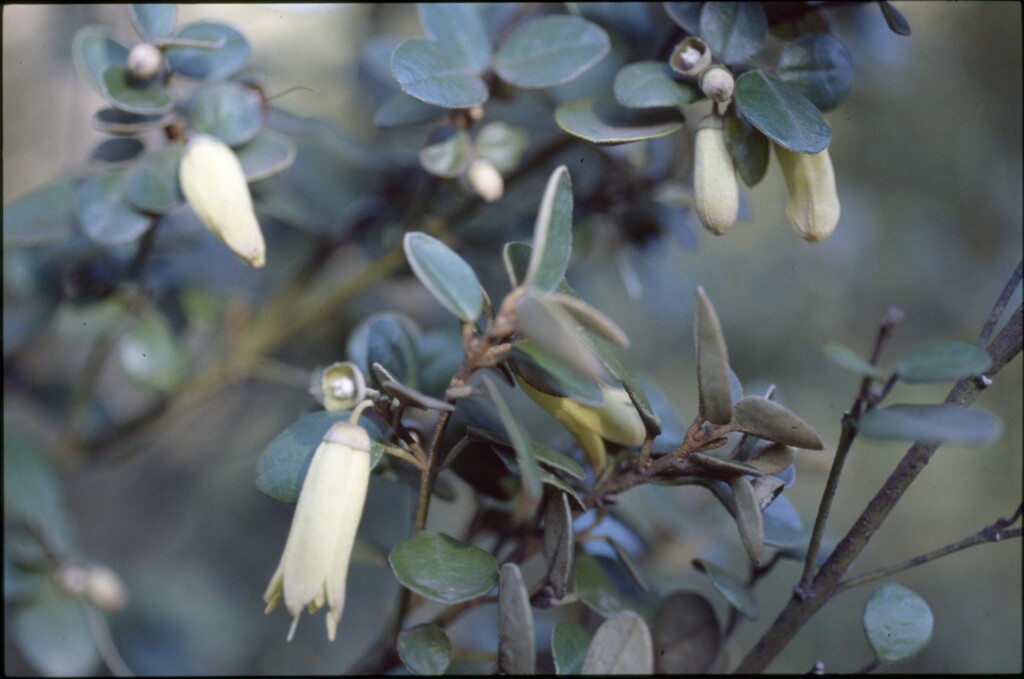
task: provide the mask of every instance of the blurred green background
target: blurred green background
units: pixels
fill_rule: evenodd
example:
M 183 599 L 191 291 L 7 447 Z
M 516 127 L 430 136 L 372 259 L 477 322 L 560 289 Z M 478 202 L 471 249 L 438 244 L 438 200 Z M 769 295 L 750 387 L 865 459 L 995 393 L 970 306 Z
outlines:
M 940 338 L 971 343 L 1022 251 L 1022 96 L 1020 3 L 896 3 L 914 29 L 909 39 L 889 32 L 875 7 L 834 11 L 834 29 L 852 55 L 856 74 L 851 97 L 827 117 L 834 131 L 831 149 L 843 212 L 836 234 L 821 244 L 806 244 L 785 221 L 785 185 L 774 164 L 764 182 L 748 192 L 747 218 L 722 239 L 702 232 L 698 251 L 683 250 L 669 238 L 643 251 L 614 255 L 590 250 L 570 268 L 569 279 L 581 295 L 626 328 L 634 344 L 620 356 L 631 369 L 651 375 L 687 423 L 695 411 L 691 318 L 692 289 L 702 284 L 718 309 L 734 368 L 746 387 L 775 382 L 786 405 L 813 425 L 826 441 L 826 452 L 805 452 L 797 463 L 798 483 L 787 492 L 809 527 L 825 480 L 842 413 L 852 402 L 858 380 L 824 360 L 821 343 L 836 339 L 866 355 L 884 309 L 895 304 L 907 313 L 883 355 L 883 367 L 913 345 Z M 83 554 L 114 567 L 129 586 L 129 605 L 110 619 L 114 637 L 129 666 L 139 674 L 337 673 L 375 637 L 397 588 L 389 570 L 377 562 L 354 565 L 339 643 L 326 644 L 320 616 L 303 620 L 291 645 L 284 642 L 289 620 L 281 610 L 264 617 L 261 595 L 280 554 L 292 512 L 255 491 L 253 465 L 266 443 L 311 404 L 303 393 L 258 381 L 231 388 L 167 426 L 127 463 L 65 471 L 66 501 Z M 77 169 L 103 136 L 90 128 L 90 117 L 104 102 L 77 76 L 70 59 L 70 39 L 82 24 L 103 23 L 129 45 L 134 37 L 123 6 L 7 5 L 3 17 L 3 203 Z M 356 75 L 359 45 L 372 35 L 420 36 L 412 5 L 181 5 L 178 25 L 205 17 L 233 24 L 247 36 L 255 52 L 247 73 L 272 93 L 297 85 L 316 87 L 320 94 L 296 93 L 275 103 L 294 114 L 324 117 L 359 136 L 372 136 L 372 107 L 360 98 Z M 1014 510 L 1022 496 L 1022 363 L 1018 357 L 977 403 L 1001 415 L 1006 429 L 1000 443 L 981 450 L 944 446 L 855 564 L 854 574 L 893 563 L 962 538 Z M 894 577 L 926 599 L 936 617 L 932 642 L 918 657 L 890 669 L 901 672 L 1021 672 L 1021 544 L 987 544 Z M 671 530 L 641 566 L 661 592 L 683 587 L 704 591 L 725 621 L 726 603 L 688 563 L 698 555 L 743 571 L 745 556 L 727 514 L 704 490 L 643 488 L 626 502 L 660 524 L 684 523 L 685 540 Z M 830 672 L 853 672 L 872 658 L 858 621 L 871 586 L 844 593 L 808 625 L 769 670 L 803 673 L 819 658 Z M 830 534 L 842 536 L 906 447 L 857 442 L 833 510 Z M 772 621 L 799 575 L 798 565 L 787 561 L 757 588 L 761 618 L 743 623 L 726 648 L 731 668 Z M 455 325 L 415 284 L 378 290 L 342 311 L 347 326 L 382 304 L 412 314 L 425 329 Z M 375 478 L 364 522 L 375 521 L 377 540 L 400 540 L 407 530 L 407 488 Z M 936 403 L 947 387 L 897 387 L 891 402 Z M 432 526 L 457 533 L 464 504 L 434 512 Z M 6 632 L 5 668 L 9 674 L 29 671 Z M 643 289 L 639 301 L 631 298 L 619 271 L 632 269 Z M 476 640 L 466 620 L 457 626 L 467 645 L 493 650 L 493 640 Z M 35 349 L 41 363 L 69 348 L 52 346 Z M 5 416 L 24 416 L 5 395 Z M 691 128 L 705 111 L 706 102 L 692 107 Z M 498 243 L 491 264 L 501 270 Z

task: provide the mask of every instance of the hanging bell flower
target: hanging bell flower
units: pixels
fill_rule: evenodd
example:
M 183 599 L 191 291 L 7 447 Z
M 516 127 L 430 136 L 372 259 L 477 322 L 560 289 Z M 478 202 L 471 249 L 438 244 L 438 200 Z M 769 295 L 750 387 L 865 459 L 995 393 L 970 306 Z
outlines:
M 708 230 L 717 235 L 723 235 L 737 219 L 739 206 L 739 190 L 736 170 L 725 141 L 723 118 L 716 114 L 710 114 L 700 121 L 695 141 L 694 180 L 695 207 L 700 220 Z
M 272 611 L 283 596 L 286 607 L 294 619 L 288 637 L 290 642 L 303 607 L 314 613 L 326 604 L 330 607 L 326 619 L 328 637 L 333 642 L 343 612 L 347 577 L 352 550 L 363 510 L 370 476 L 370 439 L 365 429 L 349 422 L 339 422 L 331 427 L 314 453 L 302 487 L 282 557 L 264 595 L 267 604 L 266 613 Z
M 793 152 L 773 143 L 789 194 L 786 210 L 789 221 L 805 240 L 817 242 L 827 237 L 834 231 L 840 217 L 840 204 L 838 199 L 833 168 L 827 148 L 817 153 L 809 154 Z
M 179 179 L 183 195 L 203 224 L 220 239 L 243 261 L 251 266 L 258 268 L 265 265 L 265 242 L 253 208 L 250 191 L 240 162 L 232 149 L 215 137 L 207 135 L 197 135 L 185 147 L 179 169 Z

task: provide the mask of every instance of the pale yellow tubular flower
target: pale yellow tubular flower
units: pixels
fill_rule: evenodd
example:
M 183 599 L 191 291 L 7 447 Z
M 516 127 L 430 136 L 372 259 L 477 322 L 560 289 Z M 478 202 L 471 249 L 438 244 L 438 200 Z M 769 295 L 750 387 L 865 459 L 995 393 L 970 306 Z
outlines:
M 606 464 L 606 451 L 604 439 L 625 446 L 633 446 L 642 444 L 647 432 L 625 389 L 600 384 L 603 400 L 600 406 L 582 405 L 568 398 L 543 393 L 519 379 L 520 386 L 529 397 L 553 416 L 573 434 L 595 472 L 600 473 Z
M 840 207 L 833 168 L 827 148 L 818 153 L 806 154 L 793 152 L 773 143 L 785 179 L 789 196 L 786 209 L 788 220 L 806 241 L 817 242 L 827 237 L 834 231 L 840 217 Z
M 251 266 L 258 268 L 265 265 L 265 242 L 254 211 L 250 192 L 241 164 L 233 150 L 218 139 L 208 135 L 197 135 L 185 146 L 179 169 L 179 179 L 183 195 L 203 224 L 229 247 L 238 257 Z
M 736 170 L 726 144 L 723 120 L 720 115 L 710 114 L 701 120 L 696 134 L 694 158 L 694 191 L 695 207 L 701 221 L 707 229 L 716 235 L 723 235 L 737 219 L 739 205 L 739 190 Z
M 283 555 L 264 595 L 268 614 L 283 596 L 286 607 L 296 622 L 304 606 L 312 613 L 328 603 L 329 611 L 326 620 L 328 635 L 333 642 L 343 611 L 347 574 L 353 546 L 363 510 L 370 477 L 370 440 L 364 428 L 340 421 L 329 430 L 315 452 L 302 487 Z M 295 627 L 293 622 L 290 639 Z

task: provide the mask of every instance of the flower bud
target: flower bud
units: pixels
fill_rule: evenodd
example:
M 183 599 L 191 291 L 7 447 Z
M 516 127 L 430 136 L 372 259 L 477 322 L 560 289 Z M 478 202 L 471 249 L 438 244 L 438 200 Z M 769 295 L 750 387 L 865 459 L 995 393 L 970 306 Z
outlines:
M 179 168 L 179 180 L 184 197 L 204 225 L 226 244 L 238 257 L 251 266 L 258 268 L 265 265 L 265 242 L 253 208 L 250 191 L 241 165 L 235 153 L 217 138 L 206 135 L 198 135 L 189 142 L 184 151 Z
M 477 194 L 486 202 L 490 203 L 498 200 L 503 196 L 504 184 L 502 176 L 491 162 L 485 159 L 479 158 L 472 162 L 467 172 L 467 180 Z
M 813 242 L 821 241 L 834 231 L 840 215 L 840 209 L 833 169 L 827 149 L 813 154 L 796 153 L 774 144 L 777 157 L 785 179 L 789 195 L 786 211 L 789 221 L 804 239 Z
M 724 103 L 732 99 L 735 82 L 730 70 L 724 67 L 715 65 L 709 68 L 700 75 L 700 86 L 705 95 L 714 101 L 720 103 Z
M 129 73 L 136 78 L 144 80 L 152 77 L 159 72 L 163 64 L 163 54 L 159 49 L 149 43 L 141 43 L 134 46 L 128 54 L 126 63 Z
M 711 65 L 712 57 L 710 48 L 699 38 L 691 36 L 679 43 L 674 49 L 669 61 L 671 68 L 682 75 L 691 76 L 697 76 Z
M 722 117 L 711 113 L 699 122 L 695 144 L 694 181 L 695 207 L 701 221 L 708 230 L 717 235 L 723 235 L 736 220 L 739 207 L 739 191 L 736 170 L 726 145 Z
M 331 412 L 349 409 L 366 398 L 365 379 L 360 369 L 352 362 L 346 361 L 333 363 L 325 369 L 321 377 L 320 384 L 323 396 L 323 404 L 326 410 Z
M 124 607 L 127 598 L 124 585 L 120 577 L 111 569 L 103 565 L 92 564 L 87 571 L 87 580 L 85 593 L 88 600 L 101 609 L 110 612 L 118 611 Z

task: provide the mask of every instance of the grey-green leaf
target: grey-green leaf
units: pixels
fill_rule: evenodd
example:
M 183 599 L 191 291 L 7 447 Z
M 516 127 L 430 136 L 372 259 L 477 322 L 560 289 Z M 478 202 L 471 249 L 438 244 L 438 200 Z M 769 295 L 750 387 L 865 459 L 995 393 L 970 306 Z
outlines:
M 64 594 L 50 578 L 43 578 L 31 599 L 11 611 L 11 630 L 24 656 L 36 671 L 45 676 L 83 676 L 90 675 L 95 671 L 99 661 L 99 654 L 93 638 L 89 620 L 83 603 Z
M 5 206 L 3 212 L 3 246 L 33 246 L 59 242 L 70 238 L 73 232 L 73 226 L 78 200 L 78 181 L 73 179 L 54 182 L 34 190 Z
M 106 68 L 102 75 L 103 93 L 111 104 L 125 112 L 140 114 L 160 114 L 169 111 L 173 106 L 173 101 L 159 79 L 140 82 L 130 75 L 126 67 L 119 65 L 113 65 Z
M 404 250 L 410 266 L 417 277 L 438 301 L 447 309 L 463 321 L 473 323 L 479 316 L 483 307 L 483 296 L 479 282 L 471 267 L 457 254 L 443 242 L 425 233 L 419 232 L 406 233 L 403 243 Z
M 659 616 L 651 628 L 656 672 L 662 674 L 697 674 L 709 672 L 722 644 L 721 630 L 712 605 L 697 592 L 677 591 L 664 598 Z
M 701 286 L 695 291 L 694 312 L 694 329 L 698 375 L 698 391 L 701 414 L 706 420 L 715 424 L 726 424 L 732 419 L 733 411 L 729 378 L 729 368 L 727 348 L 715 308 Z
M 421 532 L 415 536 L 396 545 L 389 554 L 388 560 L 397 579 L 404 586 L 427 599 L 448 605 L 470 600 L 485 594 L 498 583 L 498 568 L 493 558 L 484 550 L 440 533 Z
M 896 583 L 886 583 L 876 589 L 865 606 L 862 618 L 865 633 L 872 648 L 879 659 L 888 662 L 897 662 L 911 658 L 926 646 L 931 637 L 933 629 L 933 615 L 927 603 L 910 589 Z
M 549 177 L 534 226 L 532 250 L 529 266 L 523 284 L 545 292 L 553 292 L 564 277 L 571 256 L 573 200 L 571 180 L 567 169 L 564 165 L 557 168 Z
M 184 201 L 179 185 L 178 172 L 183 149 L 180 145 L 171 145 L 144 154 L 129 170 L 124 182 L 124 197 L 132 206 L 141 211 L 154 214 L 162 214 L 169 211 Z
M 481 73 L 489 65 L 491 54 L 491 45 L 484 23 L 475 7 L 469 4 L 455 3 L 421 3 L 417 5 L 420 20 L 428 37 L 442 45 L 463 64 L 471 67 Z
M 653 645 L 649 629 L 643 619 L 632 611 L 626 610 L 619 613 L 605 621 L 597 630 L 589 646 L 581 671 L 583 675 L 605 674 L 652 674 L 654 669 Z
M 560 293 L 554 293 L 548 297 L 571 314 L 575 320 L 588 330 L 614 344 L 623 348 L 629 348 L 629 339 L 623 330 L 605 314 L 574 296 Z
M 9 521 L 34 521 L 50 535 L 58 548 L 66 547 L 69 534 L 60 483 L 53 465 L 42 449 L 22 428 L 13 416 L 5 416 L 3 431 L 3 465 L 4 513 Z
M 767 37 L 767 19 L 760 3 L 735 2 L 706 2 L 701 12 L 700 23 L 700 35 L 711 49 L 717 61 L 730 64 L 744 60 L 754 55 L 761 50 Z
M 760 556 L 764 543 L 763 521 L 759 501 L 750 481 L 744 476 L 737 475 L 729 479 L 730 486 L 733 492 L 736 510 L 736 521 L 742 543 L 752 561 L 756 564 L 760 564 Z
M 404 92 L 426 103 L 447 108 L 467 108 L 483 104 L 488 99 L 488 89 L 477 69 L 460 62 L 459 57 L 451 54 L 441 44 L 428 40 L 412 39 L 404 42 L 395 49 L 391 64 L 393 76 Z
M 555 119 L 560 128 L 572 135 L 599 145 L 616 145 L 657 138 L 672 134 L 683 128 L 683 122 L 678 111 L 665 109 L 645 110 L 631 109 L 619 107 L 614 101 L 592 97 L 586 97 L 561 104 L 555 111 Z
M 130 5 L 130 15 L 133 26 L 142 39 L 150 42 L 170 36 L 173 32 L 177 18 L 177 6 L 173 4 L 149 3 L 137 3 Z
M 885 380 L 886 376 L 881 370 L 874 366 L 851 349 L 838 342 L 831 341 L 823 344 L 822 351 L 829 360 L 838 366 L 862 376 L 868 376 L 878 380 Z
M 748 395 L 739 400 L 733 408 L 734 421 L 737 429 L 745 433 L 772 441 L 805 449 L 820 450 L 824 448 L 824 444 L 814 430 L 803 420 L 780 404 L 760 396 Z
M 796 456 L 796 451 L 793 447 L 778 443 L 774 443 L 762 449 L 757 456 L 750 460 L 749 464 L 767 474 L 773 475 L 781 472 L 793 464 Z
M 752 187 L 759 183 L 766 173 L 769 164 L 770 146 L 767 137 L 736 111 L 734 104 L 729 109 L 724 119 L 724 130 L 726 143 L 740 175 L 746 185 Z
M 601 364 L 591 347 L 580 332 L 571 316 L 555 303 L 541 296 L 526 294 L 520 300 L 517 306 L 515 325 L 516 331 L 535 341 L 537 345 L 547 353 L 591 380 L 599 380 L 602 369 Z
M 674 22 L 692 35 L 698 35 L 700 32 L 700 19 L 702 8 L 702 3 L 696 2 L 663 2 L 666 13 Z
M 610 50 L 610 41 L 608 35 L 600 26 L 579 17 L 567 16 L 549 16 L 529 22 L 513 33 L 496 53 L 493 63 L 495 72 L 504 80 L 521 88 L 539 88 L 550 87 L 571 81 L 591 68 L 607 55 Z
M 603 395 L 598 384 L 591 379 L 582 376 L 576 371 L 544 351 L 533 340 L 523 339 L 516 342 L 512 352 L 515 374 L 531 386 L 546 394 L 571 398 L 581 404 L 597 406 L 603 402 Z
M 436 624 L 424 624 L 402 631 L 397 638 L 397 652 L 404 665 L 412 672 L 419 675 L 440 675 L 444 673 L 450 664 L 452 656 L 452 649 L 450 641 L 442 629 Z
M 210 21 L 201 21 L 187 25 L 174 36 L 184 40 L 204 41 L 221 45 L 214 49 L 204 49 L 188 47 L 169 47 L 165 52 L 168 61 L 173 70 L 192 78 L 212 80 L 223 80 L 235 74 L 245 66 L 251 55 L 251 47 L 243 35 L 236 29 L 226 24 Z
M 908 383 L 924 383 L 950 381 L 981 374 L 988 370 L 992 364 L 991 358 L 984 350 L 973 345 L 952 341 L 937 341 L 920 346 L 912 350 L 898 361 L 895 371 L 901 381 Z
M 142 115 L 127 112 L 111 107 L 97 111 L 93 118 L 93 127 L 97 130 L 106 134 L 117 135 L 138 135 L 144 132 L 162 128 L 169 124 L 175 115 L 174 113 Z
M 230 147 L 240 146 L 252 140 L 260 130 L 263 122 L 262 99 L 258 91 L 236 82 L 223 82 L 213 84 L 203 88 L 195 97 L 190 116 L 191 125 L 197 131 L 217 137 Z
M 429 173 L 442 178 L 454 178 L 463 174 L 470 162 L 471 148 L 471 142 L 468 134 L 462 130 L 457 130 L 445 139 L 436 143 L 430 144 L 420 149 L 419 158 L 421 166 Z
M 746 119 L 764 134 L 788 150 L 801 153 L 816 153 L 826 149 L 831 139 L 831 130 L 817 107 L 793 86 L 770 76 L 759 70 L 752 70 L 740 76 L 736 81 L 734 95 L 736 106 Z
M 386 312 L 372 315 L 361 322 L 350 334 L 346 349 L 348 359 L 356 364 L 368 377 L 372 386 L 379 389 L 380 383 L 372 367 L 375 362 L 381 364 L 394 379 L 413 388 L 417 388 L 419 384 L 417 352 L 416 347 L 419 331 L 413 320 L 402 314 Z
M 142 151 L 144 147 L 141 141 L 133 137 L 117 137 L 103 142 L 96 147 L 90 155 L 90 160 L 106 163 L 125 163 L 137 157 Z
M 151 226 L 152 218 L 133 209 L 123 200 L 126 172 L 117 169 L 83 183 L 79 190 L 78 221 L 84 233 L 91 239 L 103 245 L 117 245 L 130 242 L 140 237 Z
M 580 674 L 591 638 L 585 627 L 574 621 L 562 621 L 555 625 L 552 631 L 551 648 L 554 664 L 558 675 L 575 675 Z
M 822 111 L 833 109 L 844 100 L 852 88 L 853 74 L 851 57 L 845 47 L 838 39 L 827 33 L 811 33 L 799 37 L 788 44 L 781 55 L 778 67 L 779 78 L 795 87 Z
M 527 590 L 518 566 L 514 563 L 505 563 L 500 570 L 498 605 L 498 672 L 505 674 L 534 674 L 536 667 L 535 635 L 532 611 Z
M 539 471 L 532 443 L 530 438 L 508 406 L 494 382 L 486 374 L 481 377 L 515 450 L 518 464 L 523 478 L 524 486 L 530 496 L 537 498 L 541 496 L 541 486 Z
M 516 287 L 525 279 L 532 256 L 532 246 L 526 243 L 514 242 L 509 242 L 504 245 L 502 253 L 504 265 L 512 287 Z
M 256 135 L 252 140 L 235 150 L 236 154 L 244 172 L 247 182 L 251 183 L 272 177 L 288 169 L 294 162 L 297 150 L 295 144 L 290 138 L 276 132 L 263 128 Z
M 510 172 L 518 166 L 521 158 L 529 144 L 528 134 L 521 128 L 512 126 L 500 121 L 494 121 L 483 126 L 476 135 L 474 145 L 479 156 L 490 161 L 499 172 L 505 173 Z
M 374 123 L 377 127 L 386 128 L 420 124 L 435 119 L 445 113 L 445 109 L 430 105 L 401 92 L 397 92 L 383 101 L 374 114 Z
M 575 571 L 575 591 L 580 599 L 587 607 L 603 616 L 608 617 L 625 610 L 635 611 L 650 621 L 656 615 L 659 599 L 655 592 L 644 592 L 638 588 L 618 560 L 577 552 Z
M 115 65 L 125 65 L 129 50 L 119 43 L 110 38 L 107 29 L 100 26 L 88 25 L 78 30 L 73 39 L 71 49 L 73 62 L 80 76 L 98 92 L 105 95 L 105 87 L 103 83 L 103 73 L 109 67 Z
M 673 71 L 667 63 L 658 61 L 642 61 L 629 64 L 621 69 L 616 76 L 613 89 L 616 100 L 624 106 L 632 108 L 676 107 L 695 102 L 703 94 L 694 85 L 676 80 L 672 75 Z
M 859 423 L 859 431 L 863 436 L 873 439 L 915 441 L 926 443 L 940 443 L 944 442 L 975 447 L 990 445 L 1000 438 L 1002 431 L 1002 423 L 996 415 L 983 409 L 969 409 L 953 404 L 923 405 L 899 404 L 880 409 L 874 409 L 864 414 Z
M 144 312 L 133 326 L 121 337 L 118 348 L 121 365 L 130 379 L 142 388 L 161 391 L 169 390 L 179 383 L 185 376 L 188 368 L 186 351 L 182 342 L 174 333 L 169 324 L 159 312 L 149 309 Z
M 547 578 L 556 598 L 561 599 L 565 596 L 571 583 L 574 568 L 575 542 L 572 524 L 572 515 L 568 500 L 568 496 L 564 493 L 553 491 L 549 493 L 544 518 L 543 551 L 548 567 Z
M 752 620 L 756 619 L 759 613 L 757 604 L 751 593 L 740 579 L 715 564 L 702 559 L 697 559 L 692 563 L 697 569 L 707 575 L 716 589 L 727 599 L 731 605 L 748 618 Z

